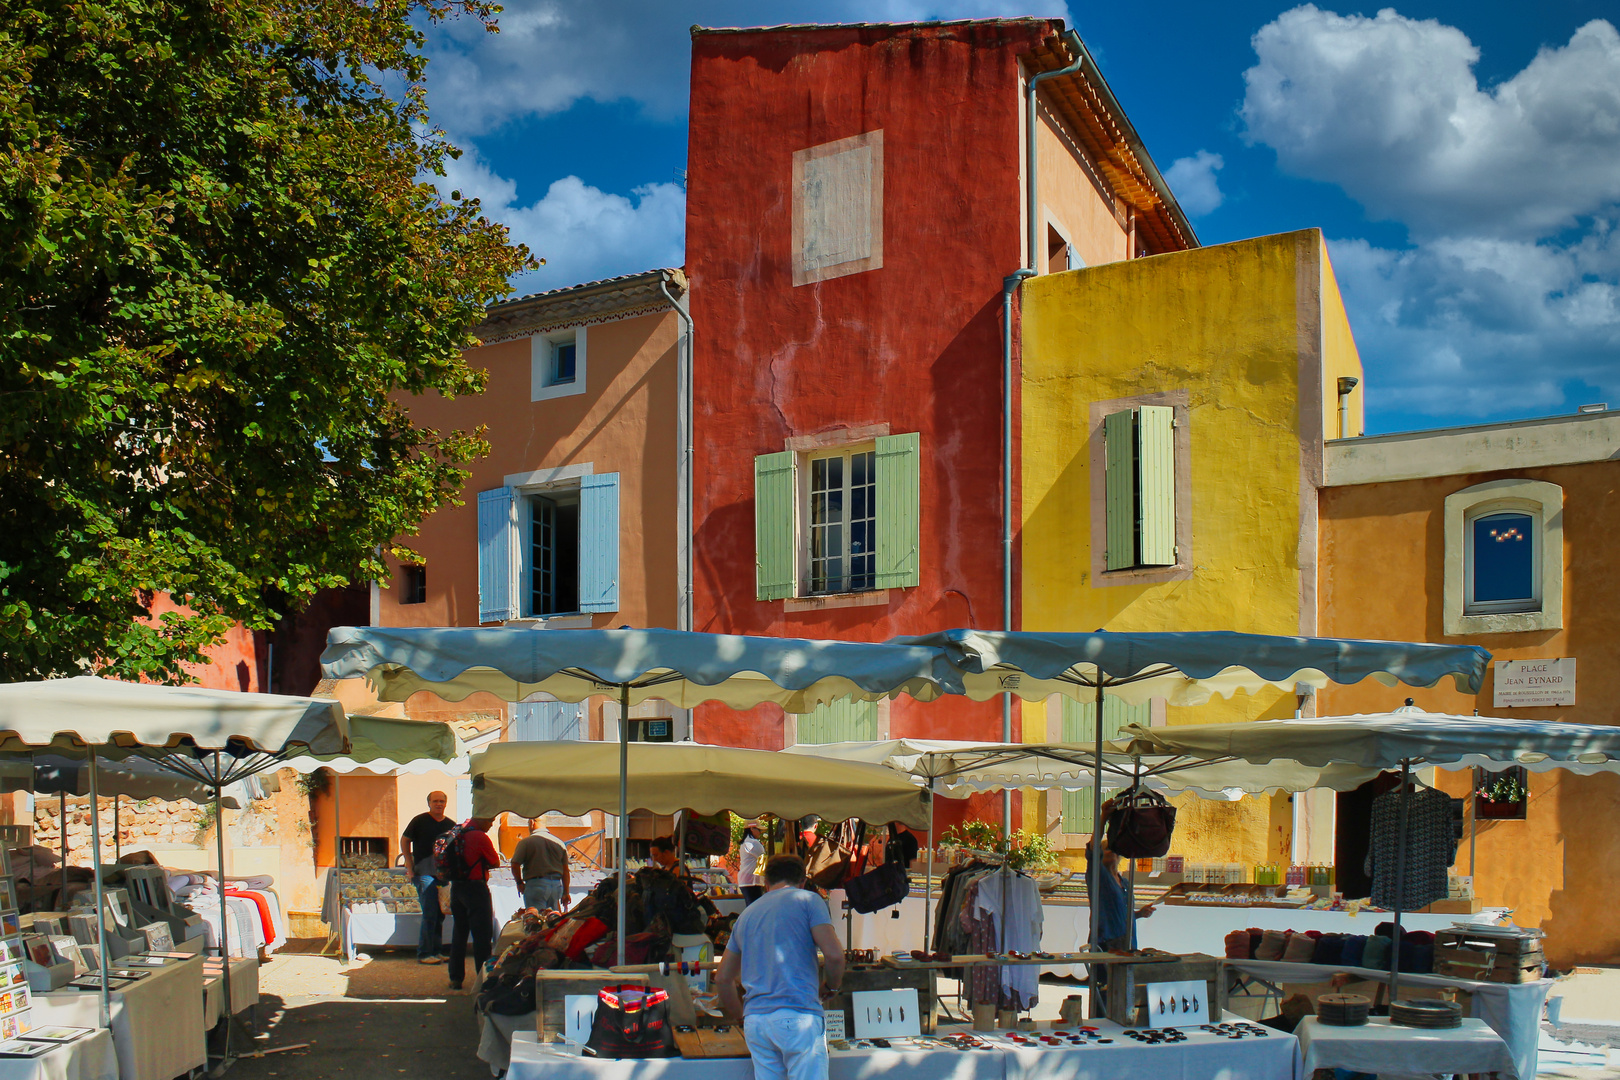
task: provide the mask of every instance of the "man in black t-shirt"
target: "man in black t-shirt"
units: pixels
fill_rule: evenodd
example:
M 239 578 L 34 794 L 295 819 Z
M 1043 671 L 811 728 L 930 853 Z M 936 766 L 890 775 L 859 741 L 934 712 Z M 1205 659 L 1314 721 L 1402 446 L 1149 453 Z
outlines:
M 440 952 L 443 916 L 441 912 L 434 862 L 434 846 L 436 840 L 456 824 L 445 814 L 449 798 L 443 791 L 433 791 L 428 796 L 429 811 L 418 815 L 409 822 L 401 837 L 401 851 L 411 861 L 413 876 L 421 907 L 421 925 L 418 947 L 418 962 L 425 964 L 442 963 Z

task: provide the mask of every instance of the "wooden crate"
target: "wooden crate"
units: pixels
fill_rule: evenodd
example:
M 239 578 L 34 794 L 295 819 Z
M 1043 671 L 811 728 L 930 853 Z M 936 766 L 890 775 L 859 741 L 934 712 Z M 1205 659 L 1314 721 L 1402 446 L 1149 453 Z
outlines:
M 1222 961 L 1207 954 L 1187 954 L 1175 961 L 1149 964 L 1119 964 L 1111 967 L 1106 995 L 1107 1018 L 1126 1027 L 1145 1026 L 1148 1022 L 1147 1008 L 1149 989 L 1155 983 L 1205 981 L 1210 1020 L 1217 1023 L 1226 1010 L 1226 988 Z
M 1480 979 L 1479 973 L 1487 957 L 1491 958 L 1489 974 L 1483 981 L 1510 983 L 1533 982 L 1540 978 L 1545 965 L 1541 937 L 1508 937 L 1493 935 L 1471 935 L 1462 930 L 1436 931 L 1435 952 L 1435 973 L 1464 978 Z
M 932 969 L 914 969 L 883 967 L 847 969 L 839 991 L 827 1004 L 827 1009 L 842 1008 L 845 1014 L 845 1031 L 854 1033 L 853 999 L 851 995 L 857 991 L 871 991 L 912 988 L 918 991 L 922 1033 L 933 1034 L 936 1009 L 936 971 Z

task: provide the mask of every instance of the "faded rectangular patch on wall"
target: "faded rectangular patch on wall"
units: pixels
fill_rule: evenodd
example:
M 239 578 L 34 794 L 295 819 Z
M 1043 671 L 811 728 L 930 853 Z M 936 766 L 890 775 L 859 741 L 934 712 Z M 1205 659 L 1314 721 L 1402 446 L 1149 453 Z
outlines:
M 878 268 L 882 265 L 883 219 L 882 215 L 883 161 L 881 129 L 794 152 L 792 164 L 793 199 L 792 232 L 793 282 L 795 286 Z

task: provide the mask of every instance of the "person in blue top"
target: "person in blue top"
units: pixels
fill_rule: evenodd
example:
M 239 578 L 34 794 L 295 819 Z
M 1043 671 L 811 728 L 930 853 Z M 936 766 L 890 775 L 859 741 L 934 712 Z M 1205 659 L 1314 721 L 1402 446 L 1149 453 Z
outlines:
M 804 889 L 805 867 L 802 858 L 779 854 L 768 861 L 764 871 L 764 894 L 739 915 L 717 974 L 719 997 L 726 1016 L 734 1022 L 742 1021 L 756 1080 L 828 1080 L 828 1061 L 824 1029 L 823 999 L 840 990 L 846 960 L 825 902 L 818 894 Z
M 1101 873 L 1092 865 L 1093 845 L 1086 846 L 1088 896 L 1098 905 L 1100 942 L 1092 942 L 1092 948 L 1097 951 L 1127 953 L 1136 949 L 1135 921 L 1132 917 L 1129 895 L 1121 873 L 1119 856 L 1109 848 L 1106 837 L 1106 824 L 1114 808 L 1113 799 L 1103 802 L 1093 841 L 1101 846 Z M 1091 965 L 1090 970 L 1090 985 L 1106 994 L 1108 965 Z M 1149 903 L 1134 913 L 1137 919 L 1152 915 L 1153 906 Z

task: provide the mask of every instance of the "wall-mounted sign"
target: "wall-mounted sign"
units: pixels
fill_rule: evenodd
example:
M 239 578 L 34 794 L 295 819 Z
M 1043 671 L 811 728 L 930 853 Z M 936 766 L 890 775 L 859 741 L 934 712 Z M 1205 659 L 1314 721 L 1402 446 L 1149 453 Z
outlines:
M 1497 708 L 1514 708 L 1572 706 L 1576 704 L 1576 658 L 1557 658 L 1553 659 L 1494 661 L 1494 690 L 1493 705 Z

